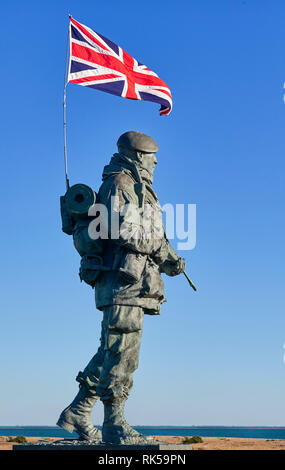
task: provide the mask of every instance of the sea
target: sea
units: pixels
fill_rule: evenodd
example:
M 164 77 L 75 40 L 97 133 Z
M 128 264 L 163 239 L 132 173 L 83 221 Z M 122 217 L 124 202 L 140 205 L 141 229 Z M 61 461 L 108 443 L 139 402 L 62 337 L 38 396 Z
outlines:
M 245 438 L 281 439 L 285 439 L 285 427 L 250 427 L 234 426 L 230 427 L 226 426 L 189 426 L 185 427 L 171 426 L 132 426 L 142 434 L 148 435 L 171 436 L 191 436 L 195 435 L 207 437 L 222 437 Z M 70 433 L 58 427 L 50 426 L 4 426 L 0 428 L 0 436 L 9 436 L 42 437 L 77 438 L 78 436 L 75 432 Z

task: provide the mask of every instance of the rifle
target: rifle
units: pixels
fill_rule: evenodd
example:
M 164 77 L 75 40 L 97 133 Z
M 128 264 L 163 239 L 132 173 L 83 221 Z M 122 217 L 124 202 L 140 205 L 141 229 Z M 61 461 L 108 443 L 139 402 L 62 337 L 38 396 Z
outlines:
M 170 243 L 165 234 L 165 237 L 168 243 L 169 250 L 168 255 L 168 260 L 176 262 L 179 258 L 180 260 L 180 257 L 173 248 Z M 187 280 L 189 284 L 195 292 L 197 289 L 185 271 L 183 271 L 183 273 Z

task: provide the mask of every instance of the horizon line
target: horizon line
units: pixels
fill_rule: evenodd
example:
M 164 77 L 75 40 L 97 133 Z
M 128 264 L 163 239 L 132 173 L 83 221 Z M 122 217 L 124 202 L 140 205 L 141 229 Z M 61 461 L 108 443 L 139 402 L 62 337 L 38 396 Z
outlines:
M 184 428 L 188 429 L 195 428 L 250 428 L 257 428 L 261 429 L 266 428 L 272 428 L 285 429 L 285 426 L 271 425 L 189 425 L 145 425 L 131 424 L 135 427 L 146 428 L 174 428 L 179 429 Z M 56 425 L 0 425 L 0 428 L 45 428 L 62 429 Z M 94 426 L 102 427 L 102 424 L 95 424 Z

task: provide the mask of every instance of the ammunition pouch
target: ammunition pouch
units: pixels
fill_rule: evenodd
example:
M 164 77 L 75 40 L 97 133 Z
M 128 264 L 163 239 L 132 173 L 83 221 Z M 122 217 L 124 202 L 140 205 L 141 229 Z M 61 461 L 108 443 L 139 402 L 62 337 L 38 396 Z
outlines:
M 162 302 L 165 298 L 163 293 L 164 291 L 164 284 L 162 279 L 160 275 L 159 268 L 155 262 L 149 257 L 148 258 L 147 265 L 145 274 L 143 279 L 142 290 L 142 296 L 146 298 L 153 298 L 157 299 Z
M 98 278 L 102 271 L 110 271 L 111 269 L 107 267 L 103 266 L 103 260 L 101 256 L 97 255 L 84 255 L 81 259 L 79 274 L 80 280 L 83 281 L 92 287 L 94 287 Z
M 143 272 L 145 268 L 146 262 L 147 257 L 139 253 L 128 252 L 124 257 L 120 267 L 119 268 L 119 277 L 127 283 L 130 284 L 134 284 L 138 282 L 141 278 Z

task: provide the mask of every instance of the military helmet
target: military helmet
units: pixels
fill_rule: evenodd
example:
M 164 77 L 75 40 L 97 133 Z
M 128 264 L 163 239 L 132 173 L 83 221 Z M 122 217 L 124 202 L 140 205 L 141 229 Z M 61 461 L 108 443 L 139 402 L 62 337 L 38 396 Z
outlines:
M 156 153 L 159 147 L 158 146 L 154 139 L 142 133 L 135 131 L 128 131 L 120 136 L 117 142 L 117 147 L 122 146 L 134 150 L 140 151 L 146 153 Z

